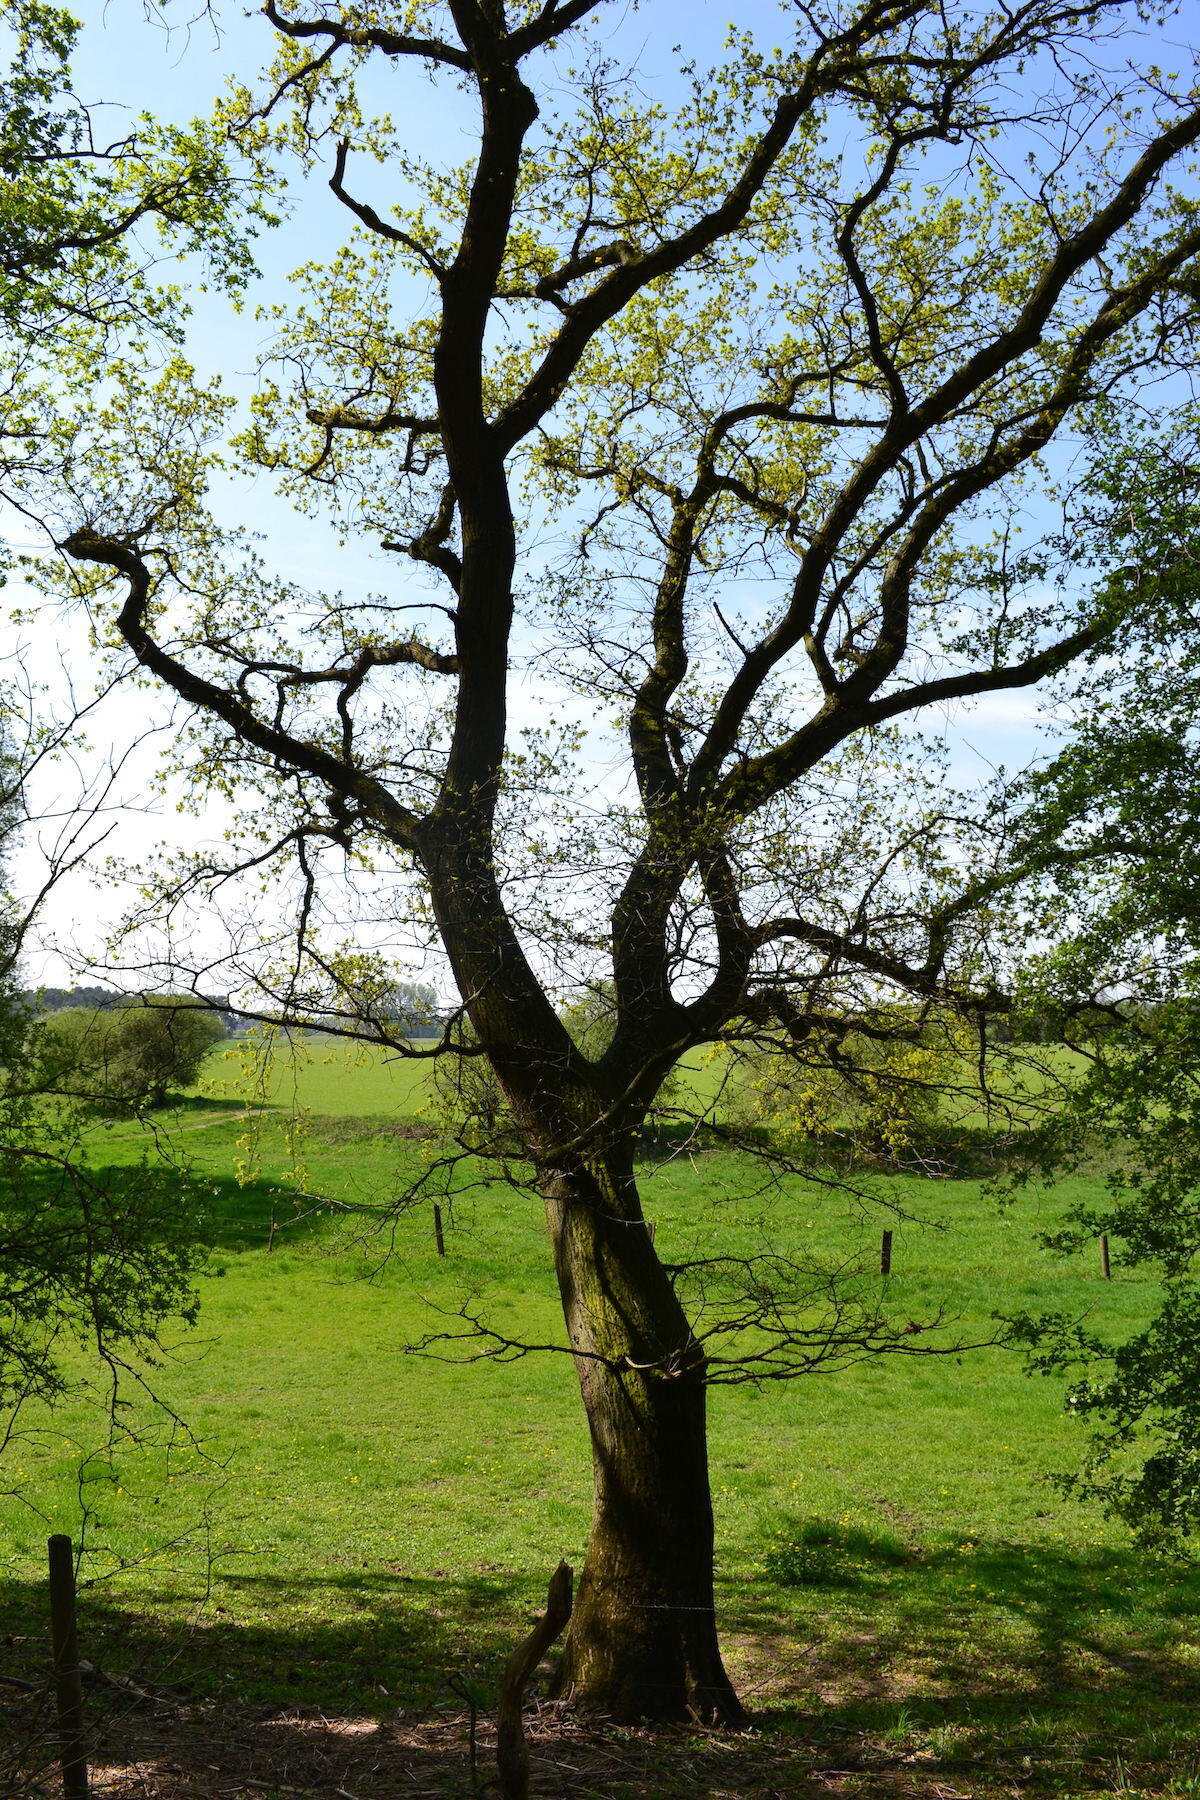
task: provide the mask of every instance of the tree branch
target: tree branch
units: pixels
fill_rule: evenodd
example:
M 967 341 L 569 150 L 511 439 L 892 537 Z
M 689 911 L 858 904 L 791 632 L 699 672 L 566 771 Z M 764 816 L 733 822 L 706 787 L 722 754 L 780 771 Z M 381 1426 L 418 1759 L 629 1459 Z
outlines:
M 130 545 L 83 528 L 62 541 L 59 547 L 72 557 L 112 568 L 128 581 L 128 595 L 116 623 L 139 662 L 193 706 L 222 719 L 239 738 L 317 779 L 330 789 L 351 798 L 398 843 L 413 847 L 419 820 L 377 780 L 352 767 L 331 753 L 264 722 L 244 700 L 195 672 L 163 649 L 152 637 L 146 623 L 152 580 L 146 561 Z
M 557 401 L 594 336 L 638 293 L 654 281 L 680 270 L 740 226 L 817 96 L 836 88 L 842 63 L 848 64 L 874 33 L 920 15 L 923 0 L 870 0 L 844 32 L 824 39 L 810 58 L 805 77 L 794 93 L 782 96 L 722 202 L 677 236 L 621 265 L 569 309 L 567 318 L 522 392 L 497 418 L 494 430 L 507 451 L 520 442 Z
M 275 0 L 266 0 L 262 11 L 279 32 L 293 39 L 319 36 L 329 38 L 335 47 L 346 46 L 377 49 L 389 57 L 411 56 L 451 66 L 465 72 L 471 68 L 470 60 L 464 50 L 443 40 L 393 32 L 377 27 L 347 26 L 339 21 L 326 19 L 304 20 L 290 18 L 280 11 Z
M 424 264 L 439 283 L 444 279 L 445 268 L 420 242 L 402 229 L 385 220 L 368 204 L 354 199 L 344 187 L 344 175 L 350 147 L 348 140 L 342 139 L 338 144 L 335 159 L 335 168 L 328 185 L 337 199 L 375 234 L 410 251 Z M 436 422 L 430 422 L 429 429 L 436 429 Z

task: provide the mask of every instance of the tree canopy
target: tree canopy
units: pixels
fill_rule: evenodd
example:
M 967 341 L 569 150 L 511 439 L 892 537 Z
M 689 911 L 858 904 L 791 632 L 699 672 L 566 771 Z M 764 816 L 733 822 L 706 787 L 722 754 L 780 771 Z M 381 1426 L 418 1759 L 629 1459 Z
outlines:
M 1022 912 L 1010 897 L 1046 863 L 1042 844 L 1013 852 L 1005 781 L 972 792 L 938 757 L 947 709 L 1128 658 L 1191 622 L 1163 579 L 1098 530 L 1071 467 L 1078 441 L 1114 446 L 1162 409 L 1164 375 L 1184 381 L 1197 317 L 1195 78 L 1128 66 L 1143 12 L 1125 0 L 1027 0 L 1016 8 L 890 0 L 796 7 L 777 46 L 734 33 L 724 66 L 653 79 L 620 66 L 599 0 L 451 0 L 374 13 L 267 0 L 276 58 L 261 84 L 226 97 L 215 125 L 267 186 L 286 168 L 332 191 L 347 225 L 341 247 L 306 264 L 268 306 L 271 340 L 247 416 L 177 357 L 164 370 L 129 348 L 41 501 L 68 568 L 52 577 L 88 603 L 106 641 L 191 709 L 180 752 L 197 788 L 246 799 L 228 859 L 207 853 L 166 871 L 141 915 L 145 957 L 186 969 L 186 908 L 209 895 L 231 929 L 229 969 L 265 1010 L 368 1027 L 384 946 L 440 942 L 460 1002 L 435 1053 L 487 1059 L 547 1210 L 565 1318 L 595 1451 L 596 1518 L 561 1672 L 562 1691 L 613 1716 L 742 1717 L 716 1644 L 703 1396 L 720 1369 L 803 1373 L 823 1332 L 850 1354 L 927 1349 L 871 1313 L 829 1318 L 784 1257 L 732 1280 L 726 1316 L 689 1317 L 689 1269 L 660 1263 L 644 1226 L 632 1161 L 637 1129 L 680 1056 L 696 1046 L 916 1041 L 933 1015 L 975 1024 L 1006 1009 Z M 308 588 L 204 496 L 217 459 L 232 459 L 382 558 L 378 592 L 355 576 Z M 476 128 L 465 162 L 441 167 L 403 129 L 407 83 L 469 95 Z M 557 1002 L 596 983 L 612 984 L 611 1031 L 602 1047 L 569 1029 Z M 234 912 L 234 875 L 268 898 L 269 928 Z
M 6 647 L 0 703 L 0 1441 L 6 1444 L 28 1399 L 57 1400 L 74 1381 L 72 1345 L 88 1343 L 115 1382 L 121 1374 L 143 1388 L 166 1322 L 195 1317 L 194 1275 L 207 1255 L 208 1220 L 197 1188 L 174 1167 L 103 1169 L 86 1145 L 88 1119 L 74 1097 L 61 1093 L 62 1053 L 19 987 L 28 932 L 52 886 L 102 842 L 113 771 L 88 772 L 78 813 L 38 820 L 30 794 L 37 775 L 77 734 L 89 700 L 38 691 L 20 640 Z M 247 214 L 233 232 L 227 215 L 238 186 L 212 139 L 141 119 L 114 141 L 74 90 L 70 61 L 80 27 L 71 14 L 39 0 L 14 0 L 0 7 L 6 70 L 0 81 L 0 500 L 25 528 L 35 520 L 47 489 L 69 481 L 82 416 L 95 400 L 106 363 L 118 340 L 152 358 L 179 328 L 180 297 L 148 274 L 158 248 L 203 255 L 210 272 L 232 290 L 249 272 Z M 36 824 L 47 828 L 42 873 L 29 892 L 13 873 L 14 846 Z M 14 560 L 5 541 L 1 574 L 9 576 Z M 162 1032 L 171 1015 L 161 1011 L 152 1022 Z
M 170 1089 L 188 1088 L 195 1082 L 206 1055 L 225 1035 L 225 1027 L 216 1014 L 193 996 L 161 994 L 135 997 L 118 1006 L 104 1009 L 70 1008 L 57 1012 L 45 1029 L 50 1064 L 57 1060 L 60 1067 L 46 1075 L 56 1088 L 97 1104 L 162 1106 Z
M 1160 590 L 1165 624 L 1159 649 L 1145 659 L 1098 662 L 1076 695 L 1072 730 L 1056 757 L 1028 781 L 1016 851 L 1041 855 L 1049 881 L 1041 887 L 1040 951 L 1025 962 L 1023 1001 L 1053 1016 L 1082 1059 L 1081 1072 L 1030 1142 L 1032 1173 L 1077 1166 L 1101 1152 L 1108 1166 L 1105 1196 L 1079 1205 L 1050 1241 L 1067 1252 L 1109 1235 L 1119 1265 L 1152 1272 L 1162 1280 L 1162 1302 L 1143 1328 L 1116 1342 L 1088 1321 L 1061 1315 L 1017 1321 L 1035 1368 L 1074 1374 L 1067 1407 L 1096 1430 L 1082 1472 L 1065 1478 L 1067 1486 L 1097 1497 L 1152 1543 L 1175 1547 L 1200 1527 L 1200 1426 L 1194 1401 L 1200 1366 L 1200 785 L 1196 779 L 1200 681 L 1196 637 L 1167 622 L 1195 616 L 1200 538 L 1200 442 L 1194 405 L 1185 405 L 1152 435 L 1142 433 L 1099 457 L 1092 482 L 1095 521 Z

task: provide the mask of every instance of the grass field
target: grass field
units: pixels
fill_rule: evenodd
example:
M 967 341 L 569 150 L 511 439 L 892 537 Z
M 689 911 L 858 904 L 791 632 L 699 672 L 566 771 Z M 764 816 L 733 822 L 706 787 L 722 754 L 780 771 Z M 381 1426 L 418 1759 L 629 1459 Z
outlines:
M 447 1703 L 467 1676 L 488 1692 L 560 1555 L 581 1562 L 591 1496 L 586 1431 L 565 1355 L 460 1367 L 405 1352 L 470 1297 L 539 1340 L 562 1340 L 544 1227 L 536 1205 L 496 1186 L 462 1190 L 447 1220 L 447 1258 L 436 1258 L 429 1209 L 414 1208 L 381 1233 L 369 1213 L 316 1208 L 289 1177 L 297 1158 L 265 1111 L 249 1144 L 214 1066 L 198 1099 L 160 1120 L 205 1180 L 220 1227 L 198 1327 L 153 1379 L 204 1447 L 122 1444 L 111 1461 L 80 1462 L 96 1420 L 70 1408 L 9 1447 L 0 1522 L 8 1549 L 0 1628 L 17 1648 L 30 1637 L 47 1530 L 80 1531 L 80 1495 L 88 1510 L 83 1629 L 97 1661 L 187 1680 L 197 1693 L 377 1713 Z M 777 1734 L 854 1747 L 866 1774 L 835 1792 L 1083 1796 L 1200 1793 L 1200 1574 L 1149 1562 L 1095 1512 L 1062 1498 L 1049 1481 L 1081 1448 L 1055 1383 L 1028 1380 L 1006 1351 L 887 1359 L 785 1385 L 715 1391 L 711 1427 L 722 1627 L 739 1688 Z M 1102 1282 L 1097 1259 L 1066 1262 L 1037 1247 L 1033 1232 L 1053 1221 L 1069 1190 L 1027 1195 L 1004 1214 L 978 1182 L 877 1177 L 875 1205 L 833 1199 L 796 1178 L 771 1188 L 751 1162 L 716 1151 L 646 1161 L 644 1195 L 664 1255 L 762 1246 L 876 1263 L 882 1225 L 895 1232 L 888 1300 L 903 1317 L 923 1322 L 945 1307 L 947 1344 L 990 1336 L 995 1309 L 1058 1305 L 1120 1330 L 1143 1318 L 1154 1296 L 1135 1271 Z M 303 1149 L 309 1191 L 360 1208 L 400 1191 L 430 1151 L 390 1128 L 424 1091 L 413 1066 L 358 1059 L 320 1040 L 260 1097 L 282 1117 L 293 1102 L 313 1109 Z M 97 1130 L 106 1159 L 140 1156 L 145 1141 L 127 1120 Z M 241 1187 L 231 1173 L 238 1156 L 257 1170 Z
M 312 1112 L 321 1116 L 393 1118 L 419 1115 L 434 1101 L 433 1063 L 420 1055 L 430 1042 L 414 1039 L 415 1057 L 383 1052 L 366 1045 L 354 1046 L 320 1034 L 293 1033 L 281 1054 L 264 1057 L 259 1054 L 260 1039 L 236 1040 L 212 1053 L 197 1091 L 201 1095 L 240 1104 L 249 1096 L 281 1111 Z M 710 1101 L 718 1089 L 720 1071 L 698 1052 L 683 1060 L 690 1090 L 703 1101 Z
M 327 1116 L 358 1117 L 413 1116 L 432 1099 L 431 1064 L 418 1055 L 411 1059 L 345 1043 L 333 1037 L 296 1032 L 273 1054 L 261 1056 L 263 1041 L 254 1034 L 247 1040 L 235 1040 L 211 1054 L 197 1092 L 239 1104 L 248 1096 L 282 1110 L 314 1111 Z M 419 1053 L 423 1046 L 418 1039 L 414 1047 Z

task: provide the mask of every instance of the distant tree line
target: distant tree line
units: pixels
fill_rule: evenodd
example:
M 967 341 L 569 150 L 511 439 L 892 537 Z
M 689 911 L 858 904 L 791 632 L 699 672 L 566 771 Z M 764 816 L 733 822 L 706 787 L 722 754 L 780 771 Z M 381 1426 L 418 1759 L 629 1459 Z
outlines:
M 105 1013 L 161 1005 L 166 998 L 201 1012 L 220 1025 L 219 1035 L 231 1035 L 263 1021 L 262 1014 L 245 1014 L 230 1005 L 228 995 L 183 995 L 129 994 L 97 984 L 65 988 L 50 986 L 23 989 L 16 997 L 21 1006 L 33 1016 L 48 1017 L 66 1012 Z M 386 994 L 352 1022 L 357 1029 L 374 1024 L 383 1036 L 403 1035 L 414 1038 L 435 1038 L 443 1032 L 447 1015 L 432 985 L 398 980 L 389 983 Z M 348 1022 L 345 1013 L 311 1014 L 313 1029 L 344 1029 Z
M 96 984 L 64 988 L 44 986 L 23 989 L 17 997 L 23 1006 L 37 1015 L 48 1015 L 71 1009 L 84 1009 L 96 1011 L 125 1007 L 131 1004 L 145 1004 L 150 996 L 132 995 Z M 225 1034 L 235 1032 L 245 1024 L 244 1017 L 228 1006 L 227 996 L 195 996 L 192 1003 L 202 1006 L 219 1021 Z
M 435 1038 L 442 1035 L 450 1013 L 439 1001 L 436 989 L 430 984 L 389 978 L 376 989 L 364 989 L 347 996 L 349 1005 L 328 1011 L 308 1009 L 304 1021 L 315 1029 L 357 1036 L 374 1036 L 386 1044 L 397 1038 Z

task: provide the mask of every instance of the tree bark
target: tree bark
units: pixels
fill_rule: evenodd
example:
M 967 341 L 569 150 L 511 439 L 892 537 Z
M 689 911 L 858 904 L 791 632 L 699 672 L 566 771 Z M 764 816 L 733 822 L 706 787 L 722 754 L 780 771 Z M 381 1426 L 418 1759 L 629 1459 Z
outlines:
M 487 818 L 478 816 L 483 784 L 478 781 L 459 813 L 446 807 L 422 847 L 437 916 L 469 1014 L 539 1172 L 547 1209 L 563 1308 L 592 1437 L 595 1496 L 594 1523 L 554 1692 L 579 1708 L 619 1720 L 695 1718 L 710 1724 L 740 1726 L 746 1717 L 723 1667 L 716 1630 L 713 1587 L 714 1531 L 707 1461 L 705 1362 L 674 1288 L 650 1241 L 633 1174 L 632 1130 L 610 1127 L 603 1154 L 565 1152 L 555 1147 L 579 1139 L 622 1084 L 615 1076 L 599 1087 L 524 958 L 497 888 Z
M 543 1179 L 563 1307 L 589 1423 L 593 1452 L 595 1503 L 590 1540 L 554 1693 L 579 1707 L 620 1721 L 687 1719 L 728 1726 L 742 1725 L 746 1716 L 722 1664 L 716 1628 L 713 1583 L 714 1528 L 707 1464 L 705 1362 L 673 1287 L 650 1242 L 627 1154 L 582 1167 L 549 1171 Z

